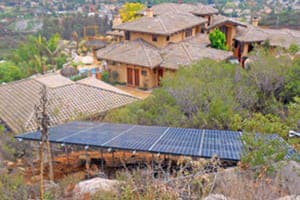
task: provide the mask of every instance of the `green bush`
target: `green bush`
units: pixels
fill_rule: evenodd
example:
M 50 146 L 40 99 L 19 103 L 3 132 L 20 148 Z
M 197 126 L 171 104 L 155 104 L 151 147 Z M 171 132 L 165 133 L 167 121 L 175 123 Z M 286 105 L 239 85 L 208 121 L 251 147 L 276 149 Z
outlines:
M 300 52 L 300 49 L 298 45 L 296 44 L 292 44 L 288 47 L 290 48 L 288 49 L 290 53 L 294 54 L 298 52 L 299 50 Z
M 18 80 L 24 77 L 24 75 L 19 67 L 17 67 L 14 63 L 10 62 L 3 62 L 5 63 L 0 63 L 0 83 L 5 82 L 9 82 L 13 81 Z
M 108 71 L 103 71 L 102 74 L 102 79 L 103 81 L 108 83 L 109 81 L 109 75 Z
M 224 50 L 227 50 L 228 48 L 226 46 L 226 35 L 218 29 L 216 29 L 210 33 L 209 34 L 209 38 L 211 45 L 212 49 L 213 48 Z

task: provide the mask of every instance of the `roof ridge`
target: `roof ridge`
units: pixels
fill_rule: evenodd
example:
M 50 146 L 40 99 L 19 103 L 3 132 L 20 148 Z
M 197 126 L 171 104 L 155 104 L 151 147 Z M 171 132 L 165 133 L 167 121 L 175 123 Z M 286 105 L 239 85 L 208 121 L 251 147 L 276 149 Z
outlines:
M 101 88 L 96 86 L 90 85 L 85 83 L 75 82 L 76 85 L 80 85 L 88 87 L 94 88 L 98 90 L 102 90 L 107 92 L 114 93 L 120 95 L 129 97 L 137 99 L 141 99 L 140 98 L 132 95 L 128 93 L 128 94 L 118 92 L 107 89 Z
M 168 31 L 165 25 L 161 19 L 160 15 L 159 17 L 158 15 L 158 20 L 165 32 L 168 33 Z
M 145 54 L 149 64 L 151 65 L 149 66 L 153 66 L 153 64 L 146 50 L 143 42 L 139 41 L 138 41 L 140 45 L 141 45 L 143 50 Z
M 17 80 L 10 82 L 6 82 L 0 83 L 0 89 L 2 87 L 6 87 L 7 86 L 16 84 L 27 81 L 34 80 L 35 82 L 35 79 L 30 76 L 31 77 L 22 78 L 24 79 Z
M 177 14 L 179 12 L 177 8 L 176 9 L 175 4 L 170 4 L 170 6 Z
M 191 60 L 189 61 L 193 61 L 193 57 L 192 56 L 187 48 L 183 42 L 182 44 L 181 44 L 185 52 L 188 56 L 188 58 Z

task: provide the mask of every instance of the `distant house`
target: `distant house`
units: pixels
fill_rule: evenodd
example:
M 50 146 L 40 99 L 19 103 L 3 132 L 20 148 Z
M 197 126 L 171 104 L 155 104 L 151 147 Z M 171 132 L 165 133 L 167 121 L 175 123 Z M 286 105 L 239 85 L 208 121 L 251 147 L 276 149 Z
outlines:
M 60 124 L 72 120 L 98 116 L 103 113 L 109 110 L 120 107 L 138 100 L 138 99 L 103 82 L 93 78 L 89 78 L 76 82 L 74 82 L 57 74 L 49 74 L 45 75 L 40 75 L 6 84 L 0 85 L 0 121 L 6 125 L 10 130 L 16 133 L 24 132 L 33 130 L 37 128 L 35 117 L 35 106 L 39 103 L 41 94 L 40 94 L 42 86 L 46 85 L 49 102 L 48 111 L 49 112 L 51 125 Z
M 291 43 L 299 44 L 299 32 L 288 30 L 275 30 L 258 28 L 258 18 L 252 18 L 252 25 L 240 22 L 234 19 L 219 15 L 217 9 L 203 4 L 188 4 L 162 3 L 147 8 L 136 14 L 142 16 L 134 21 L 122 23 L 119 15 L 114 20 L 113 31 L 107 33 L 114 37 L 116 42 L 97 51 L 97 58 L 107 64 L 107 69 L 116 82 L 124 83 L 129 86 L 144 88 L 151 88 L 159 86 L 161 77 L 165 74 L 175 72 L 179 66 L 185 66 L 204 58 L 210 58 L 216 60 L 225 60 L 233 56 L 243 61 L 242 57 L 246 56 L 254 47 L 254 44 L 260 44 L 268 39 L 271 45 L 288 47 Z M 210 42 L 207 34 L 218 28 L 225 34 L 227 46 L 230 51 L 225 51 L 209 48 Z

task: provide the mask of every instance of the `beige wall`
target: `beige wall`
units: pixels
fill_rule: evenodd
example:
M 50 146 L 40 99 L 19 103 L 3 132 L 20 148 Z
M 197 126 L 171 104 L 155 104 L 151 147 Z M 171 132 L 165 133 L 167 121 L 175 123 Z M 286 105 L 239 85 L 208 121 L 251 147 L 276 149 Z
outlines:
M 157 86 L 157 71 L 156 73 L 154 72 L 155 70 L 145 67 L 133 65 L 126 64 L 120 63 L 114 63 L 108 62 L 108 68 L 111 75 L 115 70 L 118 74 L 118 79 L 113 81 L 117 81 L 121 83 L 126 83 L 127 85 L 127 68 L 138 69 L 139 71 L 139 86 L 136 87 L 145 88 L 152 88 Z M 144 75 L 143 76 L 142 71 L 146 71 L 146 75 Z M 133 74 L 133 82 L 135 82 L 134 78 L 135 78 Z
M 167 44 L 168 43 L 166 39 L 166 36 L 161 35 L 157 35 L 157 41 L 152 41 L 152 34 L 144 33 L 134 32 L 130 32 L 130 40 L 140 39 L 138 38 L 140 38 L 157 47 L 165 47 Z
M 157 41 L 152 41 L 152 35 L 154 34 L 135 32 L 130 32 L 130 40 L 140 39 L 138 38 L 140 38 L 157 47 L 163 47 L 167 46 L 168 43 L 173 42 L 175 43 L 183 40 L 186 39 L 185 34 L 185 30 L 184 30 L 171 35 L 170 34 L 169 41 L 167 41 L 167 36 L 165 35 L 157 35 Z M 198 33 L 201 32 L 201 27 L 200 25 L 192 28 L 192 36 L 194 36 Z

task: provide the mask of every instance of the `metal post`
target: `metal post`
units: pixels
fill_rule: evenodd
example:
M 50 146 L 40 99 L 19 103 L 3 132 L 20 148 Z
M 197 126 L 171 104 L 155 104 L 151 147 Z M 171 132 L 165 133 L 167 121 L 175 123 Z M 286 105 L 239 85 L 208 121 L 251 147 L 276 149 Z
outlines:
M 102 173 L 104 171 L 104 167 L 103 166 L 104 162 L 103 153 L 103 149 L 101 149 L 101 167 Z
M 112 166 L 114 167 L 115 166 L 114 159 L 114 151 L 112 151 Z

